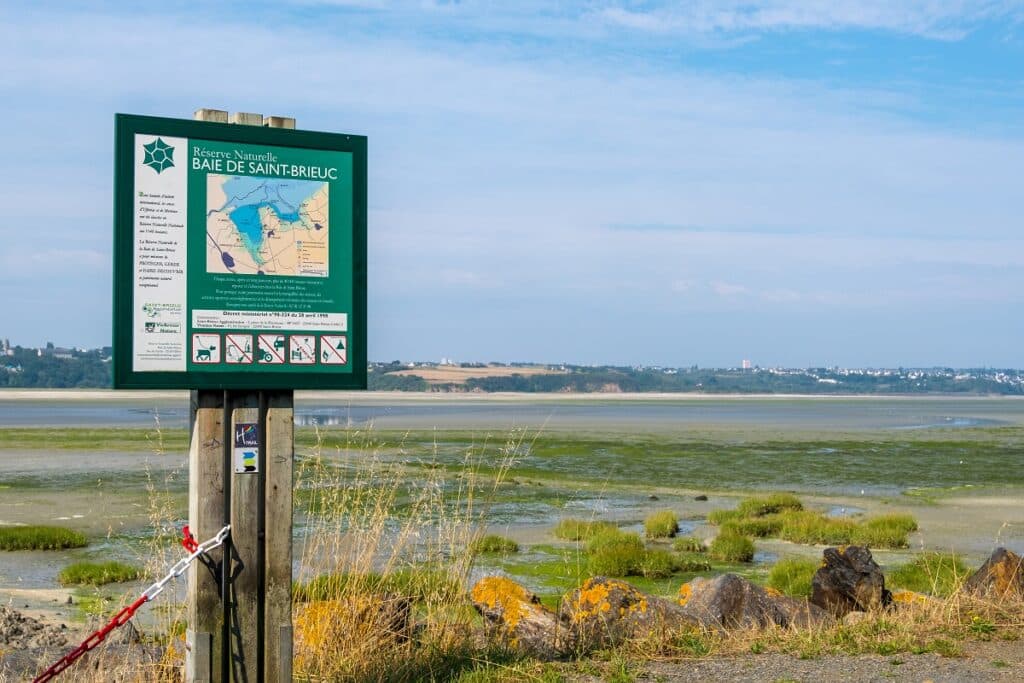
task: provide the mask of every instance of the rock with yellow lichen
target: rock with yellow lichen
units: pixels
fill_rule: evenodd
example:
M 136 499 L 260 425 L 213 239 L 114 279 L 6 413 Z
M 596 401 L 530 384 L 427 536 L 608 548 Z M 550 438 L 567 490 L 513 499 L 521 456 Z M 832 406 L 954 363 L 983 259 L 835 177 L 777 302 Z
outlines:
M 787 597 L 775 591 L 771 592 L 734 574 L 726 574 L 710 579 L 698 578 L 680 587 L 677 601 L 685 613 L 706 627 L 720 629 L 765 627 L 770 625 L 807 627 L 832 622 L 828 613 L 805 600 Z
M 646 636 L 655 633 L 695 626 L 700 623 L 686 614 L 680 606 L 669 600 L 649 595 L 621 580 L 599 577 L 594 577 L 586 580 L 580 588 L 572 591 L 563 598 L 559 615 L 564 623 L 574 632 L 577 647 L 583 650 L 591 648 L 612 646 L 630 638 Z
M 485 620 L 489 637 L 498 641 L 503 645 L 543 659 L 557 658 L 572 651 L 575 647 L 570 632 L 559 620 L 555 613 L 544 607 L 536 596 L 522 586 L 505 577 L 489 576 L 478 581 L 471 590 L 471 596 L 474 606 Z
M 993 598 L 1008 598 L 1013 597 L 1024 598 L 1024 558 L 1017 554 L 1004 548 L 998 548 L 993 553 L 979 569 L 967 579 L 964 585 L 964 591 L 971 594 Z

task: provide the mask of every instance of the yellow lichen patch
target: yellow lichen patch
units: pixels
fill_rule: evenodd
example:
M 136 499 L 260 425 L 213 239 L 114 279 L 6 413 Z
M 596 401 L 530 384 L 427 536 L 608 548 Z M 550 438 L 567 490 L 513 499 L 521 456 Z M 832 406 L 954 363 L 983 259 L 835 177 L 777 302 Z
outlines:
M 912 591 L 904 590 L 899 591 L 894 591 L 892 594 L 893 601 L 900 604 L 926 603 L 930 599 L 926 596 Z
M 777 589 L 773 587 L 765 587 L 765 591 L 769 596 L 774 597 L 782 597 L 783 593 Z
M 691 597 L 693 589 L 691 583 L 685 583 L 680 586 L 678 593 L 678 602 L 680 606 L 685 606 Z
M 472 589 L 472 598 L 475 602 L 485 605 L 490 609 L 500 609 L 505 624 L 512 630 L 532 609 L 530 595 L 525 588 L 505 577 L 492 576 L 481 579 Z

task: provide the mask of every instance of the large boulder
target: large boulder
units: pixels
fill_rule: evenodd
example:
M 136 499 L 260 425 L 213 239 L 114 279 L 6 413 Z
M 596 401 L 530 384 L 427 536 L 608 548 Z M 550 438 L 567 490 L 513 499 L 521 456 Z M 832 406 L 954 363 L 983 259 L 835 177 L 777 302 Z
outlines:
M 553 659 L 568 653 L 573 649 L 573 640 L 568 630 L 559 621 L 555 613 L 543 606 L 537 597 L 524 587 L 507 578 L 499 576 L 489 576 L 478 581 L 471 590 L 471 597 L 475 608 L 485 619 L 489 637 L 497 640 L 507 647 L 544 659 Z
M 594 577 L 586 580 L 580 588 L 572 591 L 563 598 L 559 616 L 575 632 L 578 646 L 582 649 L 613 646 L 627 639 L 684 628 L 700 627 L 700 622 L 688 614 L 678 605 L 671 601 L 644 593 L 624 581 L 602 577 Z
M 998 548 L 993 553 L 978 570 L 967 579 L 964 585 L 964 591 L 978 596 L 998 598 L 1017 597 L 1024 597 L 1024 558 L 1004 548 Z
M 859 545 L 825 549 L 822 565 L 813 576 L 811 603 L 829 612 L 838 619 L 853 611 L 867 611 L 873 608 L 891 605 L 892 595 L 885 587 L 884 575 L 867 548 Z
M 763 588 L 734 574 L 726 574 L 710 579 L 697 578 L 679 588 L 678 602 L 685 613 L 706 627 L 720 629 L 762 627 L 773 625 L 785 627 L 794 626 L 806 627 L 832 622 L 830 615 L 806 600 L 798 600 Z

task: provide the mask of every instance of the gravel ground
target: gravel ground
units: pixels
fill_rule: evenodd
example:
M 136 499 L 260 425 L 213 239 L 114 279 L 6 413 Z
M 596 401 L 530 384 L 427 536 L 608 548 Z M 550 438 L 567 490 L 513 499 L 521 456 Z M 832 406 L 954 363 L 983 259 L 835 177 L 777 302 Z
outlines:
M 945 683 L 971 683 L 988 681 L 1007 682 L 1024 682 L 1024 642 L 993 641 L 963 644 L 964 656 L 960 658 L 946 658 L 933 654 L 918 655 L 904 654 L 889 656 L 868 655 L 852 656 L 827 656 L 805 661 L 788 655 L 770 654 L 708 659 L 684 663 L 648 663 L 637 680 L 671 683 L 742 682 L 766 682 L 797 681 L 801 683 L 858 683 L 902 681 Z

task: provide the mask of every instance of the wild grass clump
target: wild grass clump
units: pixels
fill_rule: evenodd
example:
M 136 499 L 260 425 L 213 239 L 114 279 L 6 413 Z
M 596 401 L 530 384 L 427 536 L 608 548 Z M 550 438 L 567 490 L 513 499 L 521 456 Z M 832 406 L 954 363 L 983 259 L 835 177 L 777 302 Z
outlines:
M 470 551 L 475 554 L 509 554 L 519 552 L 519 546 L 517 542 L 506 537 L 492 534 L 474 540 L 470 545 Z
M 729 530 L 723 530 L 712 541 L 708 549 L 708 555 L 717 560 L 730 563 L 741 563 L 750 562 L 753 558 L 755 549 L 752 540 L 746 537 Z
M 31 526 L 20 526 L 0 527 L 0 550 L 10 551 L 23 550 L 53 550 L 84 547 L 87 545 L 87 539 L 82 533 L 66 528 L 53 526 L 33 525 Z
M 830 518 L 816 512 L 808 511 L 785 513 L 780 515 L 782 523 L 778 536 L 783 539 L 796 543 L 818 545 L 835 545 L 851 543 L 857 526 L 855 521 L 848 519 Z
M 597 534 L 611 530 L 617 530 L 618 527 L 612 523 L 603 521 L 585 520 L 573 518 L 562 519 L 554 528 L 553 532 L 556 537 L 564 540 L 581 541 L 587 541 Z
M 616 531 L 605 531 L 593 537 L 587 542 L 588 562 L 588 571 L 593 575 L 604 575 L 622 577 L 642 574 L 642 565 L 647 555 L 647 551 L 639 534 Z
M 829 545 L 854 544 L 878 548 L 903 548 L 908 546 L 908 534 L 918 528 L 916 520 L 909 514 L 887 514 L 863 519 L 833 518 L 816 511 L 804 510 L 800 500 L 790 494 L 774 494 L 744 499 L 735 510 L 716 510 L 709 514 L 708 521 L 734 534 L 759 538 L 779 538 L 797 543 Z
M 769 495 L 746 498 L 739 503 L 736 510 L 741 517 L 761 517 L 769 514 L 773 514 L 788 510 L 796 511 L 803 510 L 803 503 L 793 495 L 788 493 L 774 493 Z
M 646 517 L 644 521 L 645 534 L 648 538 L 657 539 L 674 537 L 679 530 L 678 518 L 675 512 L 671 510 L 663 510 L 651 514 Z
M 84 585 L 97 586 L 136 580 L 142 576 L 141 568 L 118 561 L 111 561 L 99 563 L 82 561 L 70 564 L 64 567 L 59 573 L 57 578 L 59 583 L 64 586 L 75 585 Z
M 784 522 L 784 516 L 777 514 L 762 517 L 731 519 L 721 525 L 723 530 L 728 529 L 741 535 L 759 538 L 774 537 L 781 533 Z
M 675 538 L 673 545 L 673 549 L 678 552 L 691 553 L 701 553 L 706 550 L 702 540 L 693 536 L 684 536 Z
M 916 557 L 913 561 L 895 568 L 886 574 L 886 582 L 890 587 L 897 588 L 943 597 L 951 596 L 957 591 L 972 571 L 959 557 L 951 553 L 926 552 Z
M 767 581 L 767 585 L 789 596 L 796 597 L 810 597 L 812 590 L 812 583 L 813 577 L 819 567 L 819 563 L 811 560 L 794 558 L 780 559 L 771 567 Z
M 420 604 L 434 599 L 447 600 L 456 600 L 464 593 L 460 580 L 449 572 L 432 567 L 395 568 L 384 574 L 372 572 L 364 573 L 335 573 L 319 575 L 304 583 L 296 583 L 293 587 L 293 599 L 300 602 L 329 601 L 343 594 L 370 594 L 399 596 Z
M 734 520 L 738 520 L 743 518 L 739 511 L 734 509 L 717 509 L 709 512 L 707 516 L 708 523 L 716 525 L 722 525 L 727 522 Z
M 913 516 L 906 514 L 886 514 L 864 520 L 854 531 L 851 542 L 856 544 L 882 548 L 900 548 L 908 546 L 908 533 L 918 530 L 918 525 Z
M 334 432 L 343 440 L 335 452 L 318 446 L 298 463 L 296 497 L 300 501 L 304 528 L 300 563 L 306 578 L 296 593 L 294 670 L 296 679 L 315 681 L 342 680 L 451 680 L 480 661 L 487 661 L 493 653 L 474 638 L 478 618 L 467 596 L 467 583 L 476 553 L 467 551 L 478 540 L 488 547 L 505 546 L 508 539 L 493 544 L 482 534 L 490 504 L 514 460 L 525 451 L 523 432 L 514 432 L 502 443 L 492 445 L 485 441 L 466 450 L 463 466 L 456 471 L 438 465 L 427 455 L 413 462 L 389 457 L 397 445 L 380 443 L 372 430 L 347 429 Z

